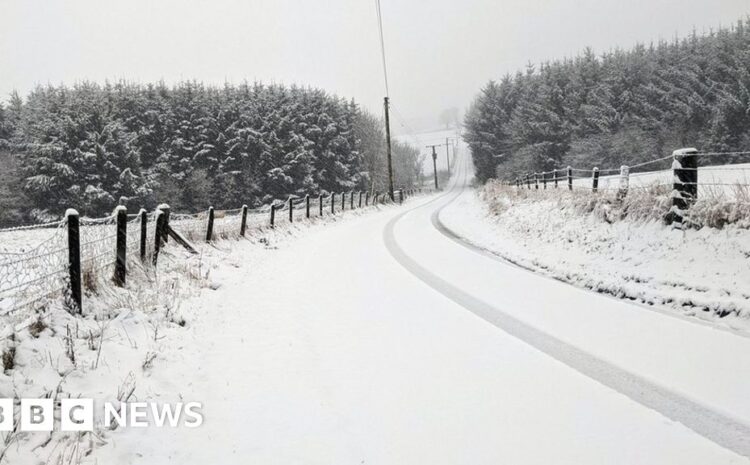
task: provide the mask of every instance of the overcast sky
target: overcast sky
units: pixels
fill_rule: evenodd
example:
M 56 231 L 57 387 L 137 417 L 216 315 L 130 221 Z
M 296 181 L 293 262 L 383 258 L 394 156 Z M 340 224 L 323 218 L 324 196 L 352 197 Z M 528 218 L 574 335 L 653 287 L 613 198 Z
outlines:
M 25 93 L 37 83 L 72 83 L 80 79 L 145 81 L 194 79 L 215 83 L 259 80 L 312 85 L 351 98 L 380 113 L 384 92 L 374 0 L 0 0 L 0 94 L 6 96 L 13 88 Z M 391 94 L 397 132 L 402 118 L 413 128 L 434 125 L 441 110 L 453 106 L 465 108 L 482 84 L 534 62 L 572 55 L 588 45 L 598 51 L 687 34 L 695 27 L 699 32 L 736 21 L 750 12 L 749 0 L 383 0 L 382 5 Z

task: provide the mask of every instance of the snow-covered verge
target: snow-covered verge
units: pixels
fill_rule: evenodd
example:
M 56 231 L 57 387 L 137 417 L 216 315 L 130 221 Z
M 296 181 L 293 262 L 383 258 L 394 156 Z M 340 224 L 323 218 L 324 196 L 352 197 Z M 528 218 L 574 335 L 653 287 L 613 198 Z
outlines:
M 204 343 L 196 340 L 194 322 L 217 309 L 195 304 L 222 287 L 222 279 L 249 262 L 259 264 L 274 254 L 269 253 L 285 242 L 334 222 L 345 221 L 370 213 L 399 207 L 382 205 L 360 210 L 348 211 L 341 215 L 293 223 L 281 222 L 275 229 L 263 228 L 250 230 L 245 239 L 218 240 L 209 245 L 196 243 L 200 253 L 192 256 L 171 240 L 160 256 L 158 270 L 132 263 L 126 288 L 116 288 L 107 277 L 101 276 L 86 285 L 86 309 L 83 317 L 76 317 L 67 312 L 60 301 L 52 301 L 40 308 L 0 320 L 0 346 L 4 368 L 0 373 L 0 398 L 27 398 L 53 398 L 57 402 L 64 398 L 94 398 L 96 403 L 136 401 L 181 402 L 179 386 L 174 385 L 173 370 L 182 365 L 181 347 Z M 119 431 L 104 429 L 98 409 L 96 433 L 69 433 L 57 431 L 51 433 L 0 432 L 0 464 L 93 463 L 92 452 L 116 439 Z
M 669 208 L 665 195 L 652 195 L 644 191 L 631 197 L 623 206 L 609 197 L 574 191 L 558 190 L 537 191 L 519 190 L 496 183 L 489 183 L 478 190 L 464 190 L 439 216 L 443 224 L 472 243 L 521 266 L 583 288 L 709 321 L 744 331 L 750 331 L 750 233 L 750 213 L 746 205 L 722 206 L 705 202 L 705 213 L 692 215 L 696 221 L 716 218 L 713 223 L 724 227 L 720 229 L 709 227 L 676 230 L 664 225 L 660 219 Z

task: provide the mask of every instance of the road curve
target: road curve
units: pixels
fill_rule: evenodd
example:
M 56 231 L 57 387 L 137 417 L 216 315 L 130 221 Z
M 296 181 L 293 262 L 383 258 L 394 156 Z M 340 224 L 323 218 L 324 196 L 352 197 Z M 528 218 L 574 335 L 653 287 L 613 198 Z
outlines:
M 399 214 L 389 221 L 384 230 L 383 237 L 386 248 L 397 262 L 431 288 L 505 332 L 584 375 L 673 420 L 678 422 L 719 445 L 745 457 L 750 457 L 750 427 L 744 418 L 739 418 L 706 404 L 703 400 L 694 398 L 631 370 L 625 369 L 598 355 L 583 349 L 520 319 L 504 309 L 508 302 L 497 303 L 483 299 L 443 276 L 413 256 L 411 251 L 397 231 L 399 225 L 411 216 L 429 217 L 430 223 L 447 240 L 462 242 L 455 234 L 441 225 L 438 216 L 441 210 L 453 201 L 467 188 L 470 177 L 468 161 L 463 160 L 449 190 L 431 201 Z M 497 262 L 497 266 L 513 267 L 509 264 Z M 466 248 L 466 254 L 475 253 Z M 592 294 L 592 298 L 603 299 Z M 478 262 L 477 266 L 488 265 Z M 539 276 L 539 280 L 549 280 Z

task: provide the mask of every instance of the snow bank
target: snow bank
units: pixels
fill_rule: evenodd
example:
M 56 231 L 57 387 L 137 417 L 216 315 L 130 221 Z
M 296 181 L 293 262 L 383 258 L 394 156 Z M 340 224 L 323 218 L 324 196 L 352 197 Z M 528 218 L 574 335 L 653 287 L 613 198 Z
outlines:
M 480 191 L 467 190 L 441 212 L 440 219 L 447 227 L 475 244 L 519 265 L 580 287 L 622 298 L 745 331 L 750 331 L 750 292 L 747 286 L 750 279 L 750 233 L 744 223 L 727 226 L 722 229 L 707 228 L 678 231 L 665 226 L 658 219 L 669 206 L 664 197 L 658 196 L 632 200 L 630 211 L 623 212 L 601 198 L 562 191 L 519 191 L 489 183 Z

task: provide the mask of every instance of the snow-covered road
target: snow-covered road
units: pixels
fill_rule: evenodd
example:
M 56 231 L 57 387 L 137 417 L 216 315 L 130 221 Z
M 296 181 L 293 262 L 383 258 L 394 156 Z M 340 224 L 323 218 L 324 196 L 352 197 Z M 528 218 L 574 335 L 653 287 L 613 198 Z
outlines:
M 199 429 L 132 429 L 112 435 L 109 446 L 97 452 L 100 463 L 259 464 L 614 464 L 750 463 L 750 338 L 588 292 L 521 270 L 465 246 L 435 226 L 442 208 L 465 191 L 469 167 L 460 161 L 452 189 L 443 195 L 413 200 L 401 209 L 391 209 L 317 229 L 253 261 L 240 259 L 238 268 L 220 268 L 214 276 L 223 286 L 188 303 L 193 307 L 192 339 L 167 347 L 162 359 L 170 380 L 154 387 L 153 396 L 203 402 L 204 423 Z

